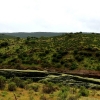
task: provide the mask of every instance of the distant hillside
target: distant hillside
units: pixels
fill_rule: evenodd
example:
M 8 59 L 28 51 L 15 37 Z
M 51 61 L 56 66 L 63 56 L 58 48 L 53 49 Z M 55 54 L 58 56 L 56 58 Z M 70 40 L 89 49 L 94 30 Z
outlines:
M 7 38 L 14 38 L 16 37 L 9 34 L 2 34 L 1 32 L 0 37 L 0 39 Z
M 54 70 L 58 68 L 58 69 L 62 70 L 63 69 L 74 70 L 78 69 L 87 70 L 93 70 L 100 71 L 100 34 L 94 33 L 90 34 L 84 33 L 83 35 L 80 31 L 80 33 L 76 33 L 74 34 L 72 33 L 59 35 L 60 34 L 59 32 L 58 35 L 58 36 L 47 37 L 43 37 L 38 38 L 34 36 L 31 36 L 27 38 L 20 38 L 4 39 L 0 39 L 0 68 L 5 68 L 10 69 L 8 68 L 17 69 L 54 69 Z M 50 33 L 46 36 L 50 36 L 50 34 L 54 34 L 53 35 L 58 33 L 56 33 Z M 24 33 L 27 34 L 33 34 L 31 33 Z M 43 33 L 42 31 L 42 34 L 46 34 L 48 33 Z M 36 33 L 38 37 L 38 35 L 39 33 Z M 7 36 L 5 35 L 0 35 L 3 36 Z M 28 36 L 30 35 L 25 35 Z M 15 34 L 14 32 L 13 34 Z M 40 34 L 42 36 L 44 35 L 42 35 Z
M 22 38 L 25 38 L 29 36 L 30 37 L 43 37 L 41 36 L 45 37 L 49 37 L 56 36 L 63 34 L 64 33 L 60 33 L 50 32 L 33 32 L 29 33 L 25 32 L 20 32 L 16 33 L 6 33 L 7 35 L 14 36 Z

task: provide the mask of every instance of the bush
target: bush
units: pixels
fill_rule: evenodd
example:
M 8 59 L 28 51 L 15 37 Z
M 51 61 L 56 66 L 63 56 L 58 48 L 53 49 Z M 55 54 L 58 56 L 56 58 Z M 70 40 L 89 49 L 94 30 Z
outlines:
M 40 98 L 40 100 L 49 100 L 45 97 L 47 96 L 41 95 Z
M 53 57 L 52 60 L 52 62 L 56 62 L 54 63 L 60 62 L 58 61 L 60 60 L 55 57 Z
M 6 78 L 2 76 L 0 76 L 0 89 L 1 89 L 5 88 L 6 80 Z
M 3 91 L 0 93 L 0 98 L 1 96 L 4 97 L 9 94 L 8 93 L 7 91 Z
M 11 82 L 13 82 L 17 84 L 15 85 L 19 87 L 21 80 L 19 77 L 13 77 L 15 78 L 11 78 L 10 81 Z
M 65 62 L 64 67 L 68 67 L 70 66 L 66 63 Z
M 39 87 L 39 85 L 31 85 L 31 87 L 36 93 L 38 91 Z
M 1 57 L 0 59 L 0 63 L 2 63 L 4 61 Z
M 67 100 L 68 94 L 69 90 L 70 92 L 70 87 L 68 86 L 62 86 L 60 91 L 58 95 L 58 99 L 56 100 Z
M 42 89 L 43 93 L 47 93 L 47 94 L 51 93 L 55 91 L 55 88 L 54 88 L 52 83 L 50 82 L 47 84 L 43 85 L 43 88 Z
M 51 64 L 49 62 L 43 61 L 41 64 L 42 67 L 51 67 Z
M 60 68 L 62 66 L 60 65 L 62 64 L 59 63 L 55 64 L 56 69 L 57 68 Z
M 63 86 L 61 89 L 62 92 L 70 91 L 70 87 L 68 86 Z
M 100 57 L 100 52 L 96 52 L 95 56 L 96 54 L 96 57 Z
M 43 80 L 39 80 L 40 83 L 48 84 L 48 81 L 44 79 Z
M 26 84 L 27 85 L 25 81 L 21 80 L 20 84 L 19 85 L 20 88 L 25 88 Z
M 70 100 L 78 100 L 79 97 L 77 96 L 71 96 L 67 99 Z
M 78 49 L 74 50 L 74 55 L 77 55 L 78 54 L 78 50 L 76 50 Z
M 65 64 L 65 62 L 66 61 L 62 60 L 60 62 L 61 65 Z
M 74 63 L 70 66 L 70 70 L 74 70 L 78 68 L 76 67 L 78 67 L 76 63 Z
M 100 71 L 100 66 L 98 66 L 97 65 L 96 70 Z
M 28 79 L 26 80 L 28 84 L 32 83 L 34 81 L 32 79 Z
M 16 83 L 12 82 L 8 84 L 8 90 L 11 91 L 15 91 L 16 89 Z
M 75 58 L 79 63 L 80 61 L 84 60 L 84 56 L 80 55 L 76 55 Z
M 15 78 L 11 78 L 10 81 L 11 82 L 17 83 L 16 84 L 16 86 L 22 88 L 24 88 L 26 84 L 24 80 L 22 80 L 18 77 L 13 77 Z
M 5 47 L 9 45 L 9 43 L 7 42 L 2 42 L 0 45 L 0 47 Z
M 83 86 L 81 87 L 79 92 L 80 96 L 89 96 L 89 91 Z

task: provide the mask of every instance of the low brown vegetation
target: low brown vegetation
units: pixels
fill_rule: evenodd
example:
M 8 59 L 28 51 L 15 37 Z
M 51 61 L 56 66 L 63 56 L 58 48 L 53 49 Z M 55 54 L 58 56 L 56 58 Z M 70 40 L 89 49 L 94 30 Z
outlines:
M 59 83 L 58 85 L 56 82 L 56 84 L 49 82 L 39 83 L 41 82 L 34 82 L 30 81 L 32 83 L 29 83 L 29 81 L 30 80 L 22 80 L 22 81 L 27 83 L 26 86 L 23 88 L 16 85 L 17 84 L 6 79 L 6 83 L 4 88 L 0 90 L 0 100 L 67 100 L 65 99 L 70 100 L 78 100 L 79 98 L 79 100 L 83 99 L 81 100 L 86 100 L 86 98 L 98 98 L 99 100 L 100 96 L 99 94 L 100 92 L 99 90 L 86 89 L 88 88 L 84 87 L 84 86 L 79 88 L 77 87 L 64 86 L 63 85 Z M 83 97 L 87 97 L 84 99 L 81 98 L 85 98 Z M 17 79 L 19 78 L 14 78 Z M 25 82 L 27 81 L 28 81 L 28 82 Z

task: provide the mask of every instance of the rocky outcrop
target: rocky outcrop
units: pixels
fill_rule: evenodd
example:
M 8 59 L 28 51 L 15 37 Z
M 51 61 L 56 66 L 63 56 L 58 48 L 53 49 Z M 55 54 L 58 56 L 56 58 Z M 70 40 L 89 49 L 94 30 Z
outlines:
M 89 87 L 93 88 L 97 88 L 100 89 L 100 84 L 99 86 L 100 82 L 100 79 L 99 79 L 84 77 L 76 75 L 66 74 L 54 72 L 41 71 L 35 70 L 23 70 L 7 69 L 0 69 L 0 75 L 2 75 L 6 77 L 7 78 L 16 77 L 14 76 L 19 77 L 23 79 L 27 79 L 29 78 L 34 80 L 35 81 L 41 80 L 44 81 L 44 80 L 55 83 L 60 83 L 64 85 L 77 86 L 77 87 L 84 86 L 88 88 Z
M 56 83 L 60 83 L 64 85 L 75 86 L 79 87 L 82 86 L 86 86 L 84 87 L 89 88 L 100 89 L 100 80 L 98 79 L 83 77 L 74 75 L 66 74 L 63 74 L 59 75 L 49 75 L 43 80 L 46 80 L 50 82 Z

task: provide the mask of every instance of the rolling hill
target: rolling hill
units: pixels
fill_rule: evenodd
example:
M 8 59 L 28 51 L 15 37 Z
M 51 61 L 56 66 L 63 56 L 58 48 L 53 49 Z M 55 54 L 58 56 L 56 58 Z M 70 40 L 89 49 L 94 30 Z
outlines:
M 20 69 L 52 69 L 50 70 L 57 69 L 61 70 L 63 69 L 74 70 L 78 69 L 77 70 L 81 69 L 82 70 L 96 70 L 96 71 L 100 70 L 100 34 L 93 33 L 91 34 L 87 34 L 79 32 L 80 33 L 69 33 L 56 36 L 48 37 L 37 37 L 17 38 L 6 39 L 0 40 L 0 68 L 4 68 L 11 69 L 9 68 Z

